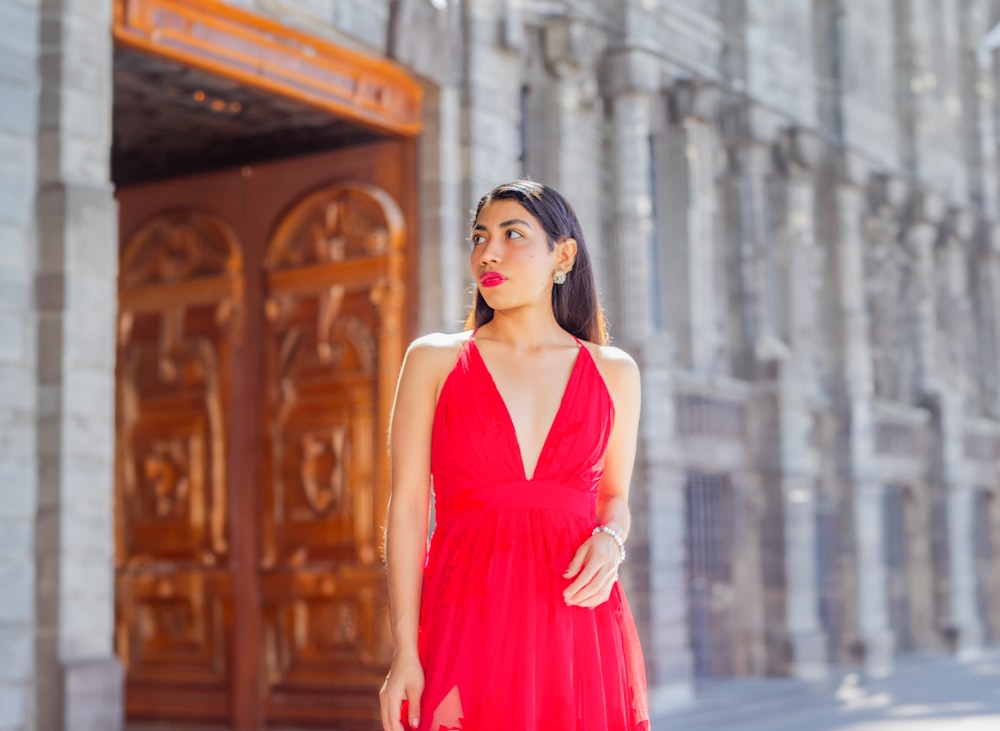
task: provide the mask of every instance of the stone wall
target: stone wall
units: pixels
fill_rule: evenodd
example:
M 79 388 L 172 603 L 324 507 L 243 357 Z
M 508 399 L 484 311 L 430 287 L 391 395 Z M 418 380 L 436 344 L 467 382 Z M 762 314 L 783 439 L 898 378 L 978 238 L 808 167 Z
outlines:
M 37 61 L 39 41 L 39 1 L 6 3 L 0 7 L 0 130 L 0 584 L 3 588 L 0 610 L 0 726 L 3 731 L 26 731 L 33 728 L 33 694 L 35 603 L 34 547 L 35 543 L 34 518 L 37 498 L 36 429 L 37 392 L 36 377 L 37 352 L 34 276 L 37 260 L 33 199 L 37 184 L 36 138 L 40 81 Z
M 38 269 L 35 284 L 38 325 L 38 499 L 36 521 L 36 727 L 38 731 L 115 729 L 121 725 L 121 673 L 112 649 L 114 604 L 113 553 L 114 377 L 117 294 L 117 209 L 110 180 L 111 112 L 111 2 L 96 4 L 82 0 L 45 0 L 42 4 L 39 66 L 43 71 L 38 126 L 39 179 L 36 200 Z
M 113 652 L 113 412 L 117 250 L 116 209 L 108 171 L 111 130 L 111 3 L 46 1 L 6 3 L 0 11 L 0 51 L 3 55 L 0 114 L 0 194 L 2 325 L 0 477 L 0 580 L 5 588 L 0 620 L 0 728 L 5 730 L 116 729 L 121 723 L 121 674 Z

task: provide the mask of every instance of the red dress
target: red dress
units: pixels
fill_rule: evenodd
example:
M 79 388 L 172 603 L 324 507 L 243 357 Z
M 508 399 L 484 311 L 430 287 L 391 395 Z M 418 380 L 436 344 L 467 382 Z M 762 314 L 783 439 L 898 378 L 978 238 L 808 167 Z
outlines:
M 570 582 L 562 576 L 579 546 L 591 536 L 606 447 L 614 418 L 613 403 L 588 349 L 582 344 L 531 480 L 527 478 L 511 417 L 474 342 L 470 337 L 443 386 L 434 416 L 431 460 L 437 521 L 424 569 L 419 646 L 425 677 L 419 729 L 434 731 L 632 731 L 649 729 L 643 660 L 632 616 L 620 584 L 616 582 L 608 601 L 593 609 L 567 606 L 562 593 Z

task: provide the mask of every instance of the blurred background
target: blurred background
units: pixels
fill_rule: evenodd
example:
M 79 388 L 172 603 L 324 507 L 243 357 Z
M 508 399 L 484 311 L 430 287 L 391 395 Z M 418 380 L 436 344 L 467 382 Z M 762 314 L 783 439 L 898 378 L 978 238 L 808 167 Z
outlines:
M 733 679 L 743 689 L 772 676 L 815 684 L 848 667 L 865 679 L 887 680 L 914 656 L 974 661 L 1000 639 L 1000 268 L 996 0 L 0 0 L 0 731 L 114 731 L 121 728 L 378 729 L 376 692 L 391 655 L 380 535 L 389 490 L 383 440 L 402 352 L 417 334 L 461 328 L 471 292 L 466 240 L 470 208 L 492 186 L 524 175 L 554 185 L 578 207 L 616 343 L 633 354 L 644 372 L 644 412 L 632 496 L 634 523 L 623 578 L 644 643 L 653 714 L 696 706 L 714 680 Z

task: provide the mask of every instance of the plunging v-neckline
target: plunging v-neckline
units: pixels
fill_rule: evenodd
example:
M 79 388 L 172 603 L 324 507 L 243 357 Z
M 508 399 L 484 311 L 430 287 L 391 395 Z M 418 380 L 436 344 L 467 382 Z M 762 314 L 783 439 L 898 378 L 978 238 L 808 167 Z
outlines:
M 570 374 L 565 385 L 556 411 L 549 426 L 529 478 L 524 458 L 524 452 L 510 411 L 505 400 L 476 343 L 473 335 L 469 341 L 483 370 L 488 378 L 493 391 L 502 406 L 517 454 L 518 462 L 520 466 L 523 479 L 530 482 L 534 480 L 547 448 L 555 427 L 566 405 L 566 400 L 581 363 L 585 345 L 577 338 L 578 351 L 573 363 Z

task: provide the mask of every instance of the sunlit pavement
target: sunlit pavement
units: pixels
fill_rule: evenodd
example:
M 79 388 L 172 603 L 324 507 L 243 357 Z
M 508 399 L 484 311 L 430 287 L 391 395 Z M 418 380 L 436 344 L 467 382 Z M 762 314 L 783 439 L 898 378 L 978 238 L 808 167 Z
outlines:
M 878 680 L 865 680 L 856 673 L 842 672 L 827 684 L 816 686 L 785 680 L 716 681 L 700 689 L 698 704 L 690 710 L 653 719 L 652 731 L 801 731 L 1000 731 L 1000 649 L 993 649 L 974 661 L 961 662 L 942 656 L 913 656 L 901 659 L 892 677 Z

